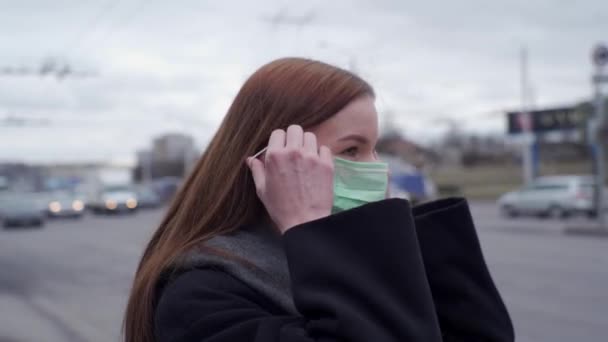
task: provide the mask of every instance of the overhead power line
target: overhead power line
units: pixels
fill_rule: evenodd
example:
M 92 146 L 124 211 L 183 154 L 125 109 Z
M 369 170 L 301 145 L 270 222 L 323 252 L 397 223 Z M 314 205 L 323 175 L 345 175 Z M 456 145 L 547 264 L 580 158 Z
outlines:
M 38 66 L 0 66 L 0 77 L 4 76 L 13 77 L 35 76 L 42 77 L 53 76 L 58 80 L 62 80 L 69 77 L 72 78 L 83 78 L 96 76 L 96 73 L 91 71 L 77 70 L 67 63 L 53 58 L 47 58 L 41 62 Z
M 80 30 L 72 44 L 68 45 L 65 49 L 67 53 L 75 51 L 80 48 L 81 48 L 86 38 L 96 31 L 107 15 L 113 11 L 113 9 L 121 2 L 118 0 L 110 0 L 103 5 L 95 15 L 89 23 L 89 25 L 82 30 Z
M 115 34 L 129 25 L 134 20 L 137 15 L 142 13 L 145 6 L 149 4 L 152 0 L 140 0 L 131 10 L 118 21 L 114 27 L 114 30 L 110 30 L 106 33 L 106 37 L 112 32 Z
M 41 77 L 50 76 L 55 76 L 58 81 L 68 77 L 73 78 L 79 78 L 95 76 L 95 72 L 76 70 L 71 64 L 54 57 L 49 57 L 41 62 L 39 66 L 30 67 L 20 66 L 0 66 L 0 77 L 5 76 L 19 77 L 28 76 L 37 76 Z M 87 45 L 88 40 L 102 25 L 105 20 L 115 9 L 120 2 L 119 0 L 110 0 L 105 3 L 99 9 L 86 26 L 78 32 L 72 43 L 66 46 L 61 54 L 65 59 Z M 116 34 L 117 30 L 126 26 L 140 13 L 149 0 L 140 0 L 132 7 L 128 7 L 132 10 L 126 12 L 126 15 L 121 16 L 117 24 L 109 25 L 109 28 L 101 39 L 102 40 L 109 36 L 110 32 Z

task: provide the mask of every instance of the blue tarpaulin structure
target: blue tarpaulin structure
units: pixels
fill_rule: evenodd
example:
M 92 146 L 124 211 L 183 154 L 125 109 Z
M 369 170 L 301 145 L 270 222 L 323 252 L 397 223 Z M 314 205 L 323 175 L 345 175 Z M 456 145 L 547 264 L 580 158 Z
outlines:
M 400 188 L 406 191 L 416 197 L 422 198 L 426 196 L 425 178 L 422 174 L 418 173 L 414 173 L 410 174 L 391 174 L 391 181 Z

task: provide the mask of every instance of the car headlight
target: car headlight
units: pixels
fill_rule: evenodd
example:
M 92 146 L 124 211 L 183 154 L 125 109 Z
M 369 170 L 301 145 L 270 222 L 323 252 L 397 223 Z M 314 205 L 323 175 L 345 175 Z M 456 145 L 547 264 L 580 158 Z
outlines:
M 127 200 L 126 203 L 127 208 L 131 209 L 135 209 L 137 206 L 137 200 L 133 198 L 131 198 Z
M 106 200 L 105 203 L 107 209 L 112 210 L 116 209 L 117 207 L 117 202 L 114 200 Z
M 84 208 L 84 204 L 83 202 L 79 200 L 74 200 L 72 204 L 72 209 L 75 211 L 82 211 Z
M 58 213 L 60 212 L 62 208 L 60 203 L 56 201 L 54 201 L 49 204 L 49 210 L 53 213 Z

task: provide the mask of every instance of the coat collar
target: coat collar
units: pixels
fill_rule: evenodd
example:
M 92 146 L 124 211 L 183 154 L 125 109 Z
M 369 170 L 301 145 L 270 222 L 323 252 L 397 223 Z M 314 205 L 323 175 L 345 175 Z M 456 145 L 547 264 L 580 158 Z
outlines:
M 292 294 L 288 266 L 280 235 L 267 224 L 243 228 L 231 234 L 217 236 L 207 241 L 202 245 L 183 256 L 176 264 L 177 268 L 185 269 L 198 268 L 212 268 L 219 269 L 233 276 L 268 298 L 280 307 L 290 313 L 297 313 Z

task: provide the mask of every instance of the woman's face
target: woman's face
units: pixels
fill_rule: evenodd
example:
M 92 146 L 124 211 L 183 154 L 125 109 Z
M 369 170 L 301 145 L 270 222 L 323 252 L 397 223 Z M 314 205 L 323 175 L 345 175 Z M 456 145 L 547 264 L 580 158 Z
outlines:
M 315 133 L 319 146 L 324 145 L 330 148 L 334 156 L 354 161 L 367 162 L 377 161 L 375 147 L 378 137 L 378 117 L 374 102 L 374 98 L 370 96 L 366 96 L 354 100 L 330 119 L 313 128 L 311 132 Z

